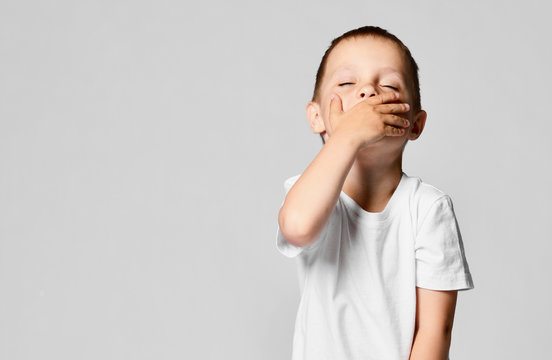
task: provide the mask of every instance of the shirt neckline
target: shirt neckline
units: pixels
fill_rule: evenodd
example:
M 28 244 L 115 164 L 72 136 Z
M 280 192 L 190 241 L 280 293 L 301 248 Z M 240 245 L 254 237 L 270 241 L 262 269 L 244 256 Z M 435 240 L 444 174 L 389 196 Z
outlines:
M 384 222 L 389 220 L 397 207 L 396 204 L 401 194 L 404 190 L 407 175 L 403 172 L 402 173 L 400 181 L 387 203 L 384 209 L 380 212 L 370 212 L 365 210 L 353 199 L 342 190 L 340 193 L 340 197 L 343 201 L 351 216 L 361 221 L 376 222 Z

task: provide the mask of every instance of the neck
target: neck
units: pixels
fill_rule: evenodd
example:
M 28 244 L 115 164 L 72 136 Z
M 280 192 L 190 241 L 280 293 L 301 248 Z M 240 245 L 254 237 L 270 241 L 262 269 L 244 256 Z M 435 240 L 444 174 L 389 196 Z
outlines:
M 367 151 L 363 151 L 359 152 L 343 185 L 343 190 L 346 194 L 357 202 L 361 207 L 370 212 L 382 212 L 398 185 L 402 176 L 402 154 L 400 154 L 390 162 L 388 157 L 366 149 Z M 386 159 L 386 161 L 381 160 Z

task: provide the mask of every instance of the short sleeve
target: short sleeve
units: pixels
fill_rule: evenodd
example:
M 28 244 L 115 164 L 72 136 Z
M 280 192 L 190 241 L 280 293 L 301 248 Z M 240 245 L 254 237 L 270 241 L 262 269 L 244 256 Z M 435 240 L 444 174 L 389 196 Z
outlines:
M 465 254 L 463 242 L 451 199 L 448 195 L 443 195 L 432 204 L 426 214 L 422 215 L 421 222 L 417 232 L 415 243 L 416 273 L 416 286 L 434 290 L 466 290 L 473 289 L 474 285 Z
M 280 253 L 289 258 L 293 258 L 297 256 L 304 251 L 315 250 L 313 249 L 317 248 L 320 242 L 319 240 L 325 236 L 327 232 L 327 226 L 325 227 L 317 241 L 310 245 L 305 247 L 299 247 L 292 244 L 287 241 L 280 230 L 278 222 L 277 221 L 276 242 L 276 247 Z M 286 196 L 288 192 L 297 179 L 299 178 L 300 174 L 287 179 L 283 182 Z M 284 202 L 283 200 L 280 207 L 280 209 Z

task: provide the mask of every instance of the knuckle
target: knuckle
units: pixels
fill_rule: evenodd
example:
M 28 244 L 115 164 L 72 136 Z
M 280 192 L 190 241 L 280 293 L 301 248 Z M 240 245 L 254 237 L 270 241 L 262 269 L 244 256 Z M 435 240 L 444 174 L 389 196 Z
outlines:
M 396 120 L 398 125 L 403 125 L 405 123 L 405 119 L 404 118 L 400 116 L 396 116 Z
M 401 117 L 398 121 L 399 121 L 398 124 L 399 126 L 404 127 L 408 125 L 407 120 Z

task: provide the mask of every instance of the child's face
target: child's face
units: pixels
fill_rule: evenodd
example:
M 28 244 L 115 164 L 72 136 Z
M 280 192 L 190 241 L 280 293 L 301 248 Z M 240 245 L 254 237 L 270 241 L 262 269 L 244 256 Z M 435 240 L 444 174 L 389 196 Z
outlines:
M 323 133 L 326 140 L 332 133 L 328 134 L 329 124 L 329 106 L 331 93 L 337 93 L 342 101 L 343 111 L 347 111 L 357 103 L 370 96 L 388 92 L 398 91 L 400 95 L 398 102 L 407 102 L 411 107 L 411 111 L 396 115 L 408 118 L 411 124 L 403 136 L 386 137 L 382 140 L 387 143 L 391 142 L 401 146 L 409 138 L 413 124 L 411 82 L 408 72 L 408 66 L 398 46 L 390 40 L 365 36 L 360 37 L 343 40 L 332 50 L 327 61 L 325 73 L 320 88 L 320 103 L 308 103 L 307 108 L 307 115 L 314 131 L 315 129 L 314 123 L 318 123 L 317 133 Z

